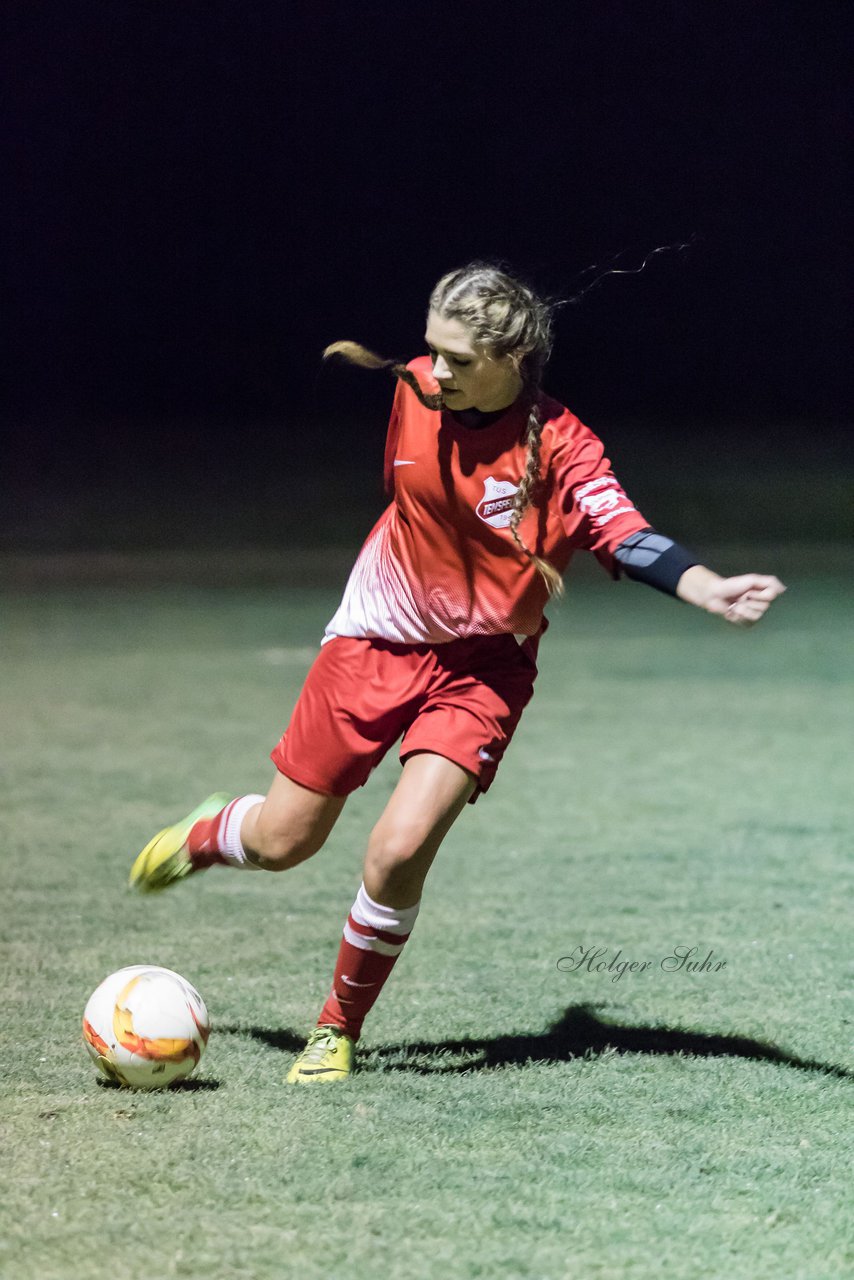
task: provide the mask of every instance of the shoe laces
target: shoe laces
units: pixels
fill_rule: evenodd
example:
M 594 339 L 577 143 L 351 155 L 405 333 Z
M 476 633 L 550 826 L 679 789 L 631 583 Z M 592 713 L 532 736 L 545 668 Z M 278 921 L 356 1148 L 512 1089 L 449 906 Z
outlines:
M 344 1035 L 338 1028 L 328 1026 L 319 1026 L 312 1031 L 301 1057 L 303 1063 L 313 1063 L 320 1062 L 328 1051 L 336 1052 L 339 1039 Z

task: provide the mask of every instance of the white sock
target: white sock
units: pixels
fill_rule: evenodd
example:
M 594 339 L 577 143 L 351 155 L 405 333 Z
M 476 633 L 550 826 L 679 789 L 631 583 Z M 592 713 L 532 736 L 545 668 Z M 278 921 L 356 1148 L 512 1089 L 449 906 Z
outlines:
M 229 864 L 240 869 L 251 870 L 262 869 L 247 859 L 247 855 L 241 839 L 241 831 L 243 820 L 249 810 L 265 800 L 264 795 L 251 794 L 239 797 L 230 803 L 223 812 L 219 829 L 219 847 L 222 856 Z
M 344 936 L 355 945 L 366 949 L 377 950 L 384 954 L 396 954 L 408 937 L 413 927 L 420 908 L 420 901 L 410 908 L 401 909 L 385 906 L 374 901 L 368 894 L 362 882 L 350 913 L 351 918 L 356 923 L 400 938 L 400 944 L 375 938 L 368 938 L 363 934 L 351 936 L 355 931 L 349 928 L 349 920 L 345 927 Z

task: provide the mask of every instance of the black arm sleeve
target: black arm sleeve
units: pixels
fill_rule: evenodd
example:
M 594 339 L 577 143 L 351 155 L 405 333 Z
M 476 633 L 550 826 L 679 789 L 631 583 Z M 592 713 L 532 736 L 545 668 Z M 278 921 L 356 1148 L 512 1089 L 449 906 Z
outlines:
M 699 563 L 699 559 L 682 546 L 651 528 L 647 528 L 631 535 L 622 542 L 614 552 L 614 556 L 629 578 L 646 583 L 667 594 L 675 595 L 678 582 L 685 570 Z

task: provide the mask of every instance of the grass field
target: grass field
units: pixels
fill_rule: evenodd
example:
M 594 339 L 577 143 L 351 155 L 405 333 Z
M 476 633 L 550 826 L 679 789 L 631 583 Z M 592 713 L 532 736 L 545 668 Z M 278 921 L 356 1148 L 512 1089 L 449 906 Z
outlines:
M 360 1073 L 330 1090 L 289 1089 L 281 1082 L 326 993 L 344 917 L 358 885 L 365 837 L 399 775 L 395 752 L 349 804 L 323 853 L 285 877 L 216 871 L 152 901 L 126 891 L 128 863 L 155 830 L 214 789 L 265 790 L 272 769 L 265 756 L 279 736 L 336 598 L 336 588 L 91 587 L 7 591 L 3 608 L 3 877 L 0 1275 L 18 1280 L 135 1280 L 146 1276 L 266 1279 L 397 1275 L 408 1280 L 440 1278 L 834 1280 L 853 1275 L 851 836 L 852 607 L 845 574 L 782 556 L 719 565 L 779 571 L 791 588 L 758 629 L 742 633 L 642 587 L 581 570 L 542 645 L 539 688 L 490 795 L 462 815 L 435 864 L 415 934 L 367 1025 Z M 204 994 L 215 1028 L 197 1077 L 185 1087 L 147 1096 L 100 1084 L 80 1042 L 79 1021 L 88 994 L 109 971 L 145 960 L 182 971 Z M 644 972 L 569 970 L 575 948 L 603 947 L 605 960 L 650 961 Z M 697 974 L 661 966 L 676 946 L 726 964 Z

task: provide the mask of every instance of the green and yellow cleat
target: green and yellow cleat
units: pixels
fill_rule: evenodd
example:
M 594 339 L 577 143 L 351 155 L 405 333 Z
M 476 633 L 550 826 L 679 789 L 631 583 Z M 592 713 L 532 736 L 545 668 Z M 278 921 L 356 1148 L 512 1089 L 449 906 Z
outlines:
M 214 818 L 234 797 L 227 793 L 215 793 L 207 798 L 183 820 L 160 831 L 146 846 L 136 859 L 130 872 L 129 885 L 143 893 L 159 892 L 184 879 L 198 869 L 192 863 L 187 845 L 191 829 L 200 820 Z
M 306 1045 L 287 1075 L 287 1082 L 306 1084 L 339 1081 L 349 1077 L 353 1069 L 354 1040 L 337 1027 L 330 1025 L 321 1025 L 312 1030 Z

